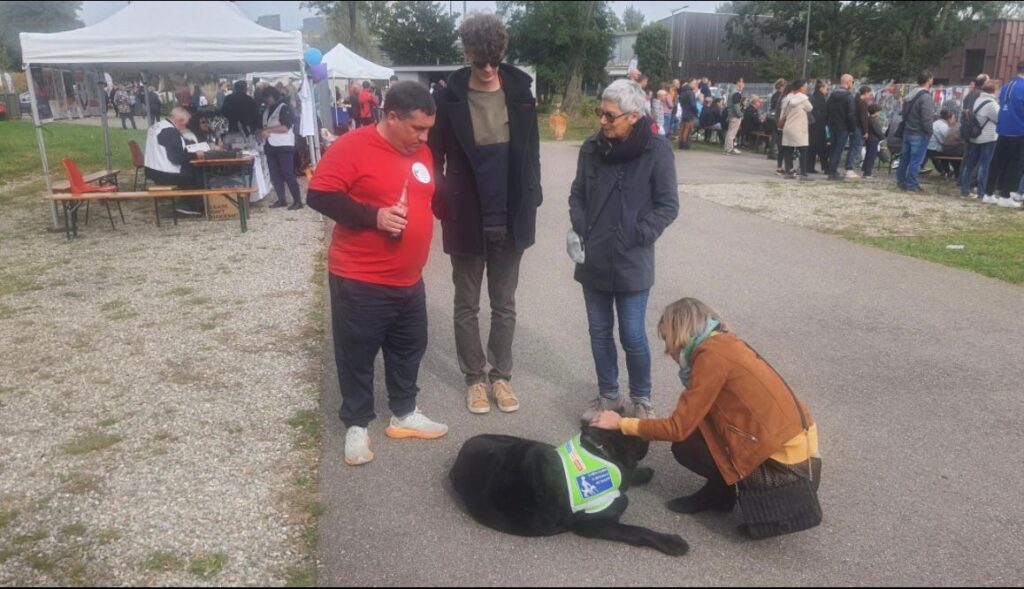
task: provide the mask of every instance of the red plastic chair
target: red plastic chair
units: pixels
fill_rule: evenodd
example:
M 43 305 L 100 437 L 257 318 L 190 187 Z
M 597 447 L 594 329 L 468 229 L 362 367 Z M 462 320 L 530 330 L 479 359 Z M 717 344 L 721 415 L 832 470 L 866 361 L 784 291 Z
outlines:
M 137 142 L 133 140 L 129 140 L 128 143 L 133 165 L 135 168 L 135 174 L 133 186 L 133 190 L 138 190 L 138 178 L 140 171 L 143 172 L 143 190 L 145 190 L 147 181 L 144 171 L 145 169 L 144 155 L 140 147 Z
M 65 168 L 70 186 L 70 191 L 72 195 L 77 195 L 100 192 L 104 193 L 117 192 L 118 187 L 113 185 L 100 186 L 87 184 L 84 180 L 80 170 L 75 162 L 69 158 L 64 158 L 62 162 Z M 112 228 L 116 229 L 113 217 L 109 205 L 109 201 L 103 200 L 104 204 L 108 213 Z M 119 201 L 115 201 L 117 205 L 122 222 L 125 223 L 124 218 Z M 88 209 L 89 202 L 86 200 L 86 225 L 88 222 Z M 77 206 L 72 212 L 77 215 Z

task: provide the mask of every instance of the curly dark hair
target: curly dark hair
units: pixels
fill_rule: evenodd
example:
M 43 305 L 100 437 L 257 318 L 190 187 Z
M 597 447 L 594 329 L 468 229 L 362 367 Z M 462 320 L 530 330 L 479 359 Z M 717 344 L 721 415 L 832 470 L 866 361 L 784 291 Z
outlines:
M 462 41 L 465 54 L 472 59 L 493 62 L 499 62 L 504 58 L 508 48 L 509 37 L 507 29 L 501 19 L 494 14 L 484 13 L 476 13 L 468 16 L 459 27 L 458 33 Z

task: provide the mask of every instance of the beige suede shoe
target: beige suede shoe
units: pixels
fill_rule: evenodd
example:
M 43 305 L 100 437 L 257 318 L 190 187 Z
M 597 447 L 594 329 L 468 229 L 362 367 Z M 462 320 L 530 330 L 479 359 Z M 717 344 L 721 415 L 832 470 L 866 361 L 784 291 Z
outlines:
M 487 392 L 487 385 L 484 383 L 479 383 L 469 387 L 467 393 L 467 406 L 469 411 L 474 414 L 488 414 L 491 408 Z
M 503 380 L 496 380 L 492 385 L 492 389 L 497 407 L 501 412 L 516 412 L 519 408 L 519 402 L 511 387 L 510 382 Z

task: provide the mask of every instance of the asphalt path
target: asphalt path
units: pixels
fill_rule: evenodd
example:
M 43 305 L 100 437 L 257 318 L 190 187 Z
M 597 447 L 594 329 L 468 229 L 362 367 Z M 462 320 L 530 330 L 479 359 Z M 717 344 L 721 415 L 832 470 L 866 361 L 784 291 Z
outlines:
M 703 182 L 753 182 L 736 190 L 753 190 L 774 171 L 762 156 L 690 152 L 677 154 L 682 212 L 657 245 L 657 281 L 650 298 L 647 321 L 653 355 L 654 403 L 665 415 L 680 394 L 676 365 L 662 354 L 655 328 L 663 306 L 683 296 L 697 296 L 723 312 L 736 332 L 768 358 L 809 405 L 821 432 L 823 525 L 810 531 L 758 542 L 746 541 L 735 530 L 741 514 L 675 515 L 662 506 L 666 500 L 698 489 L 703 480 L 675 464 L 667 444 L 653 444 L 645 463 L 657 471 L 650 486 L 629 490 L 630 506 L 622 521 L 682 535 L 692 547 L 681 559 L 621 544 L 566 535 L 528 539 L 501 534 L 474 523 L 451 492 L 446 475 L 463 441 L 482 432 L 515 435 L 557 444 L 575 434 L 579 416 L 596 387 L 581 291 L 564 250 L 568 189 L 575 171 L 578 143 L 541 145 L 545 199 L 538 220 L 538 242 L 522 260 L 513 382 L 523 408 L 516 414 L 469 415 L 453 343 L 451 267 L 440 246 L 439 229 L 425 274 L 430 322 L 429 346 L 420 372 L 420 406 L 428 416 L 450 425 L 449 436 L 437 441 L 390 440 L 382 433 L 388 419 L 381 364 L 377 375 L 377 418 L 370 430 L 376 461 L 356 469 L 342 464 L 344 429 L 336 417 L 340 402 L 331 349 L 327 349 L 323 403 L 326 421 L 320 486 L 327 511 L 320 519 L 320 585 L 914 585 L 1021 584 L 1024 580 L 1024 468 L 1024 289 L 974 274 L 880 251 L 687 196 L 686 185 Z

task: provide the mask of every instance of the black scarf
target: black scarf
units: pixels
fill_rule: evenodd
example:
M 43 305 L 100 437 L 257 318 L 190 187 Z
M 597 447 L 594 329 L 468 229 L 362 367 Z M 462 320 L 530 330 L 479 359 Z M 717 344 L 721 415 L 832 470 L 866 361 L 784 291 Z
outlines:
M 645 115 L 639 119 L 633 126 L 632 133 L 623 141 L 610 141 L 602 132 L 598 132 L 598 153 L 604 163 L 622 163 L 634 159 L 643 153 L 652 134 L 651 127 L 654 121 Z

